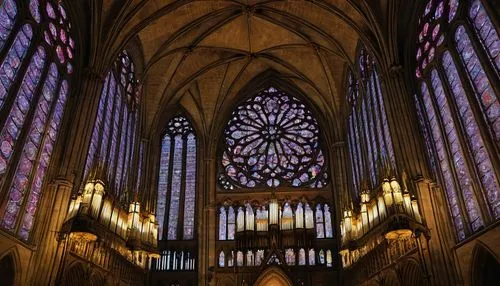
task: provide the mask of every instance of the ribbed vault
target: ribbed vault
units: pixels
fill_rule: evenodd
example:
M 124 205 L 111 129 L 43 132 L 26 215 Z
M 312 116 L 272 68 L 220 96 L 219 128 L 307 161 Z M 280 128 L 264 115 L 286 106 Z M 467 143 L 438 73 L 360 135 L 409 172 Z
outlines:
M 372 24 L 371 11 L 363 1 L 346 0 L 313 1 L 291 0 L 250 0 L 216 1 L 115 0 L 104 1 L 93 22 L 109 23 L 104 25 L 100 34 L 101 41 L 95 43 L 95 50 L 101 50 L 106 59 L 113 59 L 119 51 L 135 40 L 143 50 L 139 56 L 145 67 L 143 75 L 146 132 L 154 132 L 164 125 L 163 113 L 179 104 L 187 110 L 204 134 L 210 135 L 220 120 L 219 115 L 226 114 L 235 103 L 238 91 L 258 75 L 268 70 L 273 70 L 302 90 L 324 115 L 329 120 L 339 115 L 343 99 L 342 84 L 346 68 L 354 61 L 357 45 L 360 37 L 370 45 L 375 45 L 369 40 L 377 37 Z

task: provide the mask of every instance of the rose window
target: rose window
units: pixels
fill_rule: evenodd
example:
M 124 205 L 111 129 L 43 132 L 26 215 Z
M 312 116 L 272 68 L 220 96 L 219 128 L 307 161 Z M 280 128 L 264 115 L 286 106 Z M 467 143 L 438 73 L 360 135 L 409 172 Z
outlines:
M 325 159 L 321 147 L 319 126 L 312 113 L 302 101 L 272 87 L 259 93 L 238 106 L 234 112 L 224 131 L 224 139 L 225 147 L 222 157 L 222 165 L 225 173 L 219 176 L 219 181 L 224 189 L 232 190 L 236 187 L 252 188 L 257 187 L 274 187 L 286 185 L 297 187 L 301 186 L 322 187 L 326 184 Z

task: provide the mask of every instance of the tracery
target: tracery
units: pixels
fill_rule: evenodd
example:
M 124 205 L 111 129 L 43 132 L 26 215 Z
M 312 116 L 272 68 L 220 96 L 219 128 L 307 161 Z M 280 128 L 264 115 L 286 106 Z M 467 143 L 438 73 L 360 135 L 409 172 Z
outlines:
M 427 156 L 435 176 L 441 183 L 446 192 L 451 215 L 454 222 L 458 240 L 462 240 L 481 229 L 486 223 L 490 215 L 494 220 L 500 218 L 499 175 L 493 166 L 492 158 L 498 154 L 500 127 L 500 108 L 497 91 L 491 86 L 491 81 L 498 81 L 499 45 L 498 34 L 480 0 L 471 1 L 443 0 L 441 1 L 428 1 L 419 20 L 419 33 L 416 42 L 416 68 L 415 72 L 420 88 L 420 93 L 416 97 L 417 112 L 427 148 Z M 484 201 L 489 207 L 486 213 L 479 211 L 479 205 Z M 455 109 L 459 110 L 457 118 L 451 115 Z M 480 130 L 480 124 L 489 128 Z M 474 112 L 477 105 L 481 112 Z
M 70 21 L 63 4 L 58 1 L 45 1 L 31 0 L 28 6 L 12 0 L 4 0 L 0 6 L 0 76 L 0 113 L 6 115 L 0 122 L 0 193 L 7 192 L 7 197 L 0 209 L 5 210 L 1 215 L 1 227 L 24 240 L 29 240 L 36 216 L 39 203 L 46 180 L 47 174 L 63 116 L 67 99 L 70 92 L 71 75 L 73 71 L 73 59 L 76 47 L 72 34 Z M 11 158 L 20 158 L 14 162 Z
M 325 186 L 327 177 L 325 159 L 321 145 L 319 125 L 308 107 L 298 99 L 275 88 L 271 87 L 260 92 L 237 107 L 233 113 L 224 132 L 225 148 L 222 155 L 222 165 L 225 171 L 219 178 L 220 185 L 227 190 L 231 190 L 235 188 L 275 187 L 287 185 L 298 187 L 305 186 L 314 188 Z

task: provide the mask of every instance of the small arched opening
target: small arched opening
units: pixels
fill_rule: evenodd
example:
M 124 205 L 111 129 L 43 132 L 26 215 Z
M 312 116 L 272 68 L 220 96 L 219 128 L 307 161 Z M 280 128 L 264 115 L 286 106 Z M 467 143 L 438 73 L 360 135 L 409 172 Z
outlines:
M 498 281 L 500 281 L 500 263 L 496 257 L 484 246 L 478 243 L 474 250 L 472 266 L 472 281 L 471 285 L 475 286 L 483 285 L 481 286 L 490 285 L 498 285 Z
M 279 268 L 274 266 L 275 267 L 270 267 L 263 271 L 257 280 L 254 285 L 257 286 L 293 286 L 292 282 L 286 274 Z
M 16 272 L 15 271 L 15 265 L 14 260 L 11 254 L 8 254 L 3 257 L 0 261 L 0 275 L 2 282 L 1 286 L 2 285 L 11 286 L 9 285 L 14 285 Z

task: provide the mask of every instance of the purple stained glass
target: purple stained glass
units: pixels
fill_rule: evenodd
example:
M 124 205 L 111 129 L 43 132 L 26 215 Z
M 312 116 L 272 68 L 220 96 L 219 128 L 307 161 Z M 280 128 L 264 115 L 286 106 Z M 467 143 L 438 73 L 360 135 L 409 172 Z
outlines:
M 459 0 L 450 0 L 448 1 L 449 7 L 448 22 L 451 22 L 455 17 L 456 13 L 458 9 L 459 4 Z
M 46 7 L 46 11 L 49 18 L 54 19 L 56 19 L 56 15 L 54 9 L 54 8 L 51 3 L 50 1 L 47 1 Z
M 367 163 L 370 181 L 374 186 L 376 182 L 376 176 L 374 163 L 373 158 L 373 147 L 369 138 L 370 138 L 370 133 L 368 125 L 368 120 L 369 120 L 366 109 L 366 101 L 364 100 L 361 104 L 361 113 L 362 119 L 363 121 L 361 126 L 364 131 L 365 144 L 368 155 L 366 156 L 367 160 L 366 164 Z
M 107 73 L 110 75 L 109 87 L 106 106 L 105 116 L 101 134 L 102 137 L 100 141 L 101 146 L 100 147 L 99 157 L 102 162 L 106 162 L 106 157 L 108 154 L 108 148 L 109 138 L 111 131 L 111 126 L 113 118 L 114 104 L 121 99 L 117 96 L 116 97 L 117 91 L 117 86 L 115 78 L 112 72 Z
M 10 35 L 16 19 L 17 15 L 17 6 L 15 0 L 4 0 L 0 5 L 0 49 L 2 49 L 7 39 Z
M 324 162 L 319 160 L 321 149 L 319 139 L 319 126 L 311 111 L 299 100 L 275 88 L 271 87 L 260 92 L 237 107 L 234 112 L 224 131 L 226 148 L 223 155 L 225 159 L 225 174 L 236 186 L 251 188 L 259 186 L 267 186 L 276 187 L 280 185 L 305 186 L 309 185 L 322 176 L 312 177 L 308 174 L 309 168 L 318 164 L 320 173 L 324 172 L 325 167 Z
M 228 214 L 227 219 L 228 223 L 227 238 L 229 240 L 234 240 L 235 234 L 235 213 L 234 208 L 230 206 L 228 209 Z
M 23 61 L 32 38 L 32 30 L 30 25 L 26 24 L 22 28 L 17 34 L 12 45 L 8 51 L 6 57 L 0 66 L 0 108 L 2 107 L 5 100 L 8 92 L 10 88 L 16 77 L 18 71 Z
M 121 129 L 118 136 L 117 142 L 119 142 L 117 153 L 116 169 L 114 171 L 113 169 L 114 175 L 115 190 L 122 190 L 121 184 L 120 185 L 124 168 L 124 164 L 127 141 L 128 121 L 128 111 L 124 108 L 120 117 L 122 121 L 121 124 Z
M 433 175 L 435 176 L 437 168 L 435 159 L 434 154 L 432 150 L 432 144 L 431 139 L 426 126 L 421 105 L 419 101 L 418 100 L 416 93 L 415 95 L 415 102 L 417 111 L 417 115 L 419 122 L 420 130 L 422 134 L 423 137 L 427 155 Z
M 115 171 L 116 165 L 119 140 L 120 124 L 121 116 L 123 111 L 122 106 L 122 95 L 121 91 L 118 87 L 115 101 L 115 107 L 112 122 L 111 121 L 112 126 L 112 130 L 110 134 L 111 135 L 110 140 L 110 145 L 108 161 L 109 166 L 108 173 L 108 178 L 111 182 L 115 177 Z
M 101 129 L 103 117 L 104 117 L 106 101 L 107 101 L 109 93 L 109 87 L 112 76 L 111 73 L 108 73 L 105 80 L 102 91 L 101 92 L 99 104 L 97 112 L 96 120 L 95 121 L 89 149 L 87 156 L 84 174 L 84 179 L 86 179 L 90 171 L 93 166 L 95 156 L 99 142 L 99 134 Z
M 167 194 L 167 190 L 169 182 L 169 171 L 171 152 L 171 139 L 169 135 L 166 135 L 162 140 L 160 161 L 159 174 L 158 186 L 157 203 L 157 215 L 159 227 L 158 239 L 161 240 L 163 237 L 164 220 L 166 213 L 165 214 L 166 206 Z
M 476 33 L 482 44 L 496 68 L 497 72 L 500 72 L 500 40 L 498 34 L 485 9 L 483 5 L 480 0 L 474 0 L 471 4 L 468 14 L 469 18 L 473 24 Z
M 63 49 L 62 47 L 58 45 L 56 48 L 56 53 L 58 58 L 61 63 L 64 63 L 66 59 L 64 53 Z
M 498 100 L 498 95 L 496 95 L 474 49 L 468 35 L 463 26 L 459 26 L 456 30 L 455 37 L 456 46 L 462 60 L 462 63 L 465 67 L 475 91 L 475 95 L 480 104 L 483 113 L 488 123 L 497 147 L 500 147 L 500 104 Z
M 441 81 L 436 70 L 433 70 L 431 76 L 432 85 L 434 92 L 440 117 L 443 123 L 443 128 L 447 137 L 450 148 L 452 159 L 453 160 L 457 178 L 463 195 L 470 223 L 473 231 L 477 231 L 484 224 L 482 220 L 477 201 L 473 190 L 472 181 L 469 168 L 468 168 L 462 147 L 460 143 L 449 105 L 447 101 Z
M 495 218 L 500 218 L 500 201 L 499 196 L 500 188 L 487 150 L 485 146 L 475 118 L 458 74 L 457 69 L 448 50 L 443 57 L 443 67 L 458 109 L 461 121 L 466 130 L 465 134 L 467 138 L 479 175 L 481 181 L 486 193 L 487 200 Z
M 316 208 L 315 214 L 316 230 L 316 237 L 319 238 L 325 238 L 325 233 L 323 216 L 323 212 L 321 208 L 321 205 L 318 204 Z
M 183 239 L 185 240 L 194 238 L 194 219 L 196 200 L 196 159 L 197 161 L 196 140 L 195 135 L 191 133 L 187 137 L 187 149 L 185 165 L 186 172 L 185 177 L 185 187 L 184 210 L 184 230 Z
M 176 135 L 174 138 L 174 150 L 172 164 L 172 175 L 170 193 L 170 201 L 168 223 L 168 231 L 167 240 L 178 240 L 178 235 L 177 230 L 178 224 L 179 210 L 181 202 L 180 194 L 181 190 L 183 166 L 182 162 L 183 152 L 183 140 L 181 135 Z
M 226 211 L 224 207 L 222 207 L 220 208 L 219 217 L 219 232 L 218 239 L 221 240 L 226 240 L 227 236 L 226 235 L 227 217 Z
M 40 24 L 41 18 L 39 3 L 39 0 L 30 0 L 29 4 L 29 8 L 31 15 L 36 22 Z
M 19 235 L 23 240 L 28 240 L 29 236 L 35 217 L 36 212 L 41 194 L 43 182 L 50 160 L 51 155 L 56 141 L 56 136 L 51 136 L 51 134 L 57 134 L 59 129 L 67 97 L 68 85 L 66 81 L 62 81 L 61 87 L 57 101 L 48 126 L 50 132 L 47 132 L 43 141 L 40 157 L 41 158 L 31 185 L 31 191 L 28 197 L 27 204 L 23 217 L 21 228 L 19 231 Z
M 331 213 L 328 205 L 325 204 L 324 207 L 324 212 L 325 230 L 325 237 L 328 238 L 332 238 L 333 236 L 332 224 L 331 217 Z
M 32 104 L 32 99 L 35 89 L 39 82 L 45 62 L 45 52 L 43 48 L 39 47 L 33 56 L 27 71 L 25 74 L 16 98 L 12 106 L 7 119 L 7 122 L 13 121 L 17 128 L 15 134 L 11 134 L 12 132 L 11 124 L 6 124 L 0 134 L 0 157 L 8 164 L 11 158 L 12 152 L 19 135 L 18 131 L 22 128 L 29 109 Z M 0 182 L 3 178 L 4 173 L 0 173 Z
M 465 239 L 465 235 L 464 224 L 459 205 L 456 188 L 454 182 L 451 169 L 448 160 L 441 131 L 436 114 L 428 88 L 426 84 L 422 82 L 421 90 L 424 106 L 434 142 L 443 180 L 442 187 L 446 193 L 451 214 L 454 222 L 457 235 L 459 241 Z

